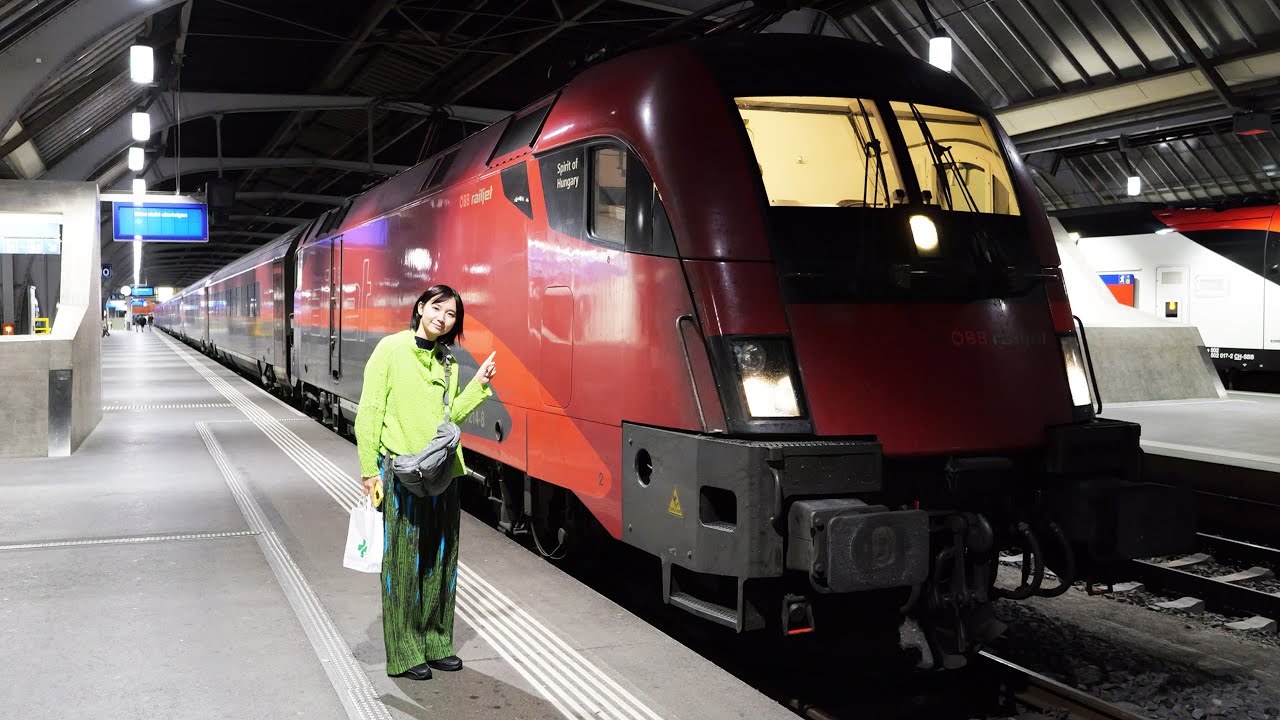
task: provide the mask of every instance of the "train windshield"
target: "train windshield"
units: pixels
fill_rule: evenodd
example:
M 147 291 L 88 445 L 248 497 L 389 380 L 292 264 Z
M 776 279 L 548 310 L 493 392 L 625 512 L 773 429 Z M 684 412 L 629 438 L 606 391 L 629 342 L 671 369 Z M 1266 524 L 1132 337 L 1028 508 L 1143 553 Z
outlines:
M 761 172 L 771 206 L 841 207 L 889 207 L 902 197 L 900 177 L 886 138 L 885 127 L 874 102 L 858 99 L 823 97 L 738 97 L 736 101 Z
M 1013 192 L 1008 167 L 990 128 L 984 119 L 971 113 L 915 103 L 891 102 L 890 106 L 908 147 L 911 164 L 923 192 L 929 193 L 926 202 L 948 210 L 1007 215 L 1020 215 Z

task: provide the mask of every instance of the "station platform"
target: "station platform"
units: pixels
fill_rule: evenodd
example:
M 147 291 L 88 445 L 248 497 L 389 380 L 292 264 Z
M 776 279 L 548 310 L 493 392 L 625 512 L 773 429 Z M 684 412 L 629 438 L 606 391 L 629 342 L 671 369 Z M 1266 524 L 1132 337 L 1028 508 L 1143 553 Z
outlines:
M 1280 547 L 1280 531 L 1270 520 L 1280 508 L 1280 395 L 1234 391 L 1228 391 L 1225 399 L 1182 400 L 1126 403 L 1103 406 L 1103 417 L 1140 423 L 1144 459 L 1143 478 L 1153 482 L 1189 487 L 1196 492 L 1201 530 L 1226 534 L 1234 538 Z
M 157 331 L 114 333 L 102 341 L 104 419 L 75 454 L 67 458 L 2 461 L 0 469 L 0 652 L 6 676 L 0 687 L 0 716 L 28 718 L 97 717 L 304 718 L 628 718 L 794 718 L 793 713 L 479 521 L 463 513 L 455 641 L 465 668 L 424 682 L 386 677 L 378 575 L 357 573 L 341 566 L 349 511 L 360 499 L 355 446 L 194 350 Z

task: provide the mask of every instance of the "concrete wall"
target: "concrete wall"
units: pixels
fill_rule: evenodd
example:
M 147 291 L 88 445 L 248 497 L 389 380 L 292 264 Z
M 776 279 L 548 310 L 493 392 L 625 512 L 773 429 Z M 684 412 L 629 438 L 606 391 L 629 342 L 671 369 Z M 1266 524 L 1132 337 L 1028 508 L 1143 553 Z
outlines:
M 1063 274 L 1073 311 L 1082 321 L 1104 406 L 1110 403 L 1226 397 L 1225 391 L 1208 355 L 1198 328 L 1167 321 L 1118 303 L 1057 220 L 1051 219 L 1061 259 Z
M 0 337 L 0 369 L 5 387 L 0 393 L 0 457 L 66 456 L 73 453 L 102 418 L 101 377 L 100 213 L 97 185 L 92 183 L 21 181 L 0 181 L 0 212 L 61 213 L 63 238 L 57 312 L 49 335 Z

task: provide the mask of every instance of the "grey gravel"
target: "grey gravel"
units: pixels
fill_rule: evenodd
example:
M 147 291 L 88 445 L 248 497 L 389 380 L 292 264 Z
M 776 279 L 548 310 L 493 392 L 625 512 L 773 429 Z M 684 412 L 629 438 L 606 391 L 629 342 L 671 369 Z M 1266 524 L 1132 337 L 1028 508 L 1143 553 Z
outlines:
M 1118 645 L 1109 637 L 1045 615 L 1035 608 L 1007 601 L 998 601 L 996 614 L 1009 626 L 1004 635 L 992 646 L 995 653 L 1054 679 L 1079 688 L 1113 703 L 1131 703 L 1130 711 L 1152 718 L 1164 719 L 1247 718 L 1251 720 L 1280 720 L 1280 694 L 1263 689 L 1257 679 L 1214 674 L 1154 657 L 1147 653 Z

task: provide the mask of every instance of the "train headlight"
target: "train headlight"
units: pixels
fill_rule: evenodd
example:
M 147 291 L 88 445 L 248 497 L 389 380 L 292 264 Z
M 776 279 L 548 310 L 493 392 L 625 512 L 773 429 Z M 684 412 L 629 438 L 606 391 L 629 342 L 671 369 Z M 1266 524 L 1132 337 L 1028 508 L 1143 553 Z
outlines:
M 1068 383 L 1072 399 L 1072 404 L 1076 407 L 1092 406 L 1092 399 L 1084 360 L 1078 338 L 1074 335 L 1060 337 L 1061 346 L 1065 364 Z
M 730 346 L 735 361 L 748 414 L 753 418 L 793 418 L 801 416 L 800 401 L 792 376 L 792 366 L 786 341 L 776 338 L 754 338 L 731 341 Z
M 929 217 L 922 215 L 914 215 L 909 218 L 909 223 L 912 233 L 915 246 L 922 255 L 932 255 L 937 251 L 939 237 L 937 227 Z

